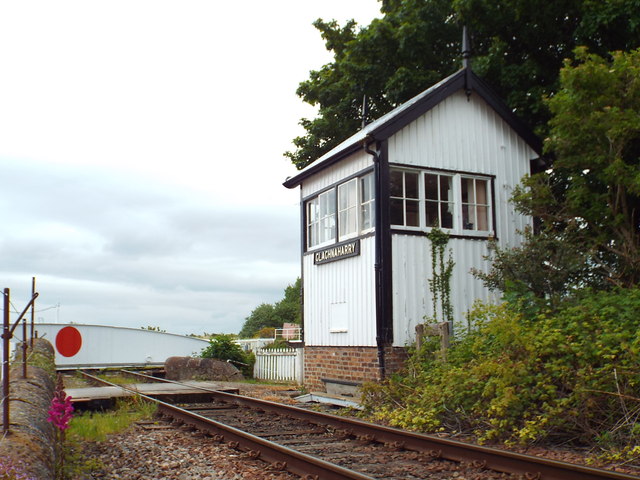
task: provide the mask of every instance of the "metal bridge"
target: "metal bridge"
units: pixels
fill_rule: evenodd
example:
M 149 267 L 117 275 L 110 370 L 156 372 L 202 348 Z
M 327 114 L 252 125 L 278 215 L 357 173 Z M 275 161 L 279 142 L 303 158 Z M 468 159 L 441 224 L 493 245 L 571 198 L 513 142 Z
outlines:
M 170 356 L 186 356 L 199 355 L 202 349 L 210 345 L 207 340 L 150 330 L 100 325 L 36 323 L 35 328 L 38 338 L 46 338 L 55 348 L 55 362 L 58 368 L 107 367 L 144 366 L 162 365 Z M 12 340 L 13 347 L 23 339 L 19 328 Z

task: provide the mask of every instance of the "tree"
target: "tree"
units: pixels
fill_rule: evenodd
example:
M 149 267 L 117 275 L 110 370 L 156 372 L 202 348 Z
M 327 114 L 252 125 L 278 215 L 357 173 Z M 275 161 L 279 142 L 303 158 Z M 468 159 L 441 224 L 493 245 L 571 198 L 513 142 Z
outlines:
M 284 323 L 292 323 L 301 324 L 301 301 L 300 297 L 301 291 L 301 280 L 299 277 L 293 284 L 286 287 L 284 293 L 284 298 L 275 304 L 274 305 L 274 315 L 281 320 L 280 327 Z
M 543 97 L 552 96 L 559 89 L 559 72 L 566 58 L 573 58 L 576 46 L 587 46 L 592 52 L 602 55 L 614 50 L 629 50 L 638 46 L 640 41 L 640 2 L 636 0 L 604 0 L 600 1 L 582 0 L 559 0 L 552 2 L 541 0 L 504 0 L 497 2 L 490 0 L 454 0 L 455 9 L 461 24 L 467 25 L 473 33 L 473 69 L 490 84 L 497 92 L 530 126 L 543 136 L 547 133 L 546 124 L 551 116 Z
M 251 338 L 260 330 L 266 327 L 270 327 L 274 328 L 279 326 L 279 318 L 275 316 L 273 304 L 262 303 L 252 311 L 250 315 L 246 318 L 242 328 L 239 333 L 239 338 Z
M 540 218 L 545 231 L 560 237 L 571 228 L 585 251 L 593 252 L 588 260 L 610 283 L 621 286 L 638 285 L 640 277 L 640 49 L 627 53 L 614 51 L 608 60 L 579 47 L 576 51 L 576 61 L 567 60 L 560 74 L 560 90 L 546 101 L 553 115 L 550 122 L 551 130 L 545 146 L 546 151 L 554 156 L 552 169 L 526 179 L 523 188 L 516 192 L 515 199 L 519 208 L 524 212 Z
M 297 150 L 284 153 L 296 167 L 302 168 L 357 131 L 362 121 L 361 107 L 363 96 L 367 97 L 369 113 L 366 118 L 376 118 L 460 68 L 461 25 L 468 25 L 473 34 L 473 67 L 524 121 L 544 137 L 550 113 L 542 99 L 544 95 L 551 96 L 559 88 L 559 71 L 565 58 L 572 57 L 575 46 L 585 45 L 600 56 L 611 50 L 636 48 L 640 42 L 640 0 L 561 0 L 551 3 L 544 0 L 508 0 L 497 2 L 489 0 L 382 0 L 382 17 L 359 29 L 353 20 L 342 26 L 319 19 L 314 24 L 320 32 L 328 50 L 333 52 L 335 61 L 310 73 L 310 78 L 300 84 L 297 93 L 305 102 L 318 107 L 318 118 L 300 120 L 307 133 L 292 140 Z
M 529 228 L 522 232 L 524 237 L 522 244 L 516 247 L 501 247 L 494 241 L 490 241 L 488 246 L 490 253 L 486 259 L 492 262 L 488 273 L 472 268 L 473 275 L 481 279 L 487 288 L 504 292 L 506 300 L 513 300 L 512 304 L 517 305 L 529 312 L 537 310 L 541 306 L 557 307 L 566 296 L 578 289 L 588 286 L 597 288 L 602 286 L 602 281 L 596 266 L 590 261 L 592 254 L 589 246 L 584 244 L 584 239 L 580 231 L 568 226 L 561 232 L 545 229 L 536 234 Z
M 284 298 L 274 304 L 263 303 L 254 309 L 246 320 L 238 335 L 242 338 L 250 338 L 254 336 L 262 329 L 266 327 L 281 328 L 284 323 L 300 323 L 301 313 L 300 297 L 301 285 L 301 281 L 299 277 L 294 284 L 286 287 L 284 293 Z
M 454 70 L 460 30 L 448 18 L 452 13 L 450 0 L 407 0 L 402 2 L 383 1 L 382 11 L 386 14 L 380 19 L 374 19 L 370 25 L 357 31 L 354 20 L 341 27 L 334 21 L 326 22 L 320 19 L 313 23 L 325 41 L 326 48 L 334 53 L 334 62 L 310 73 L 310 78 L 300 84 L 297 93 L 305 102 L 318 107 L 318 117 L 312 120 L 303 119 L 299 122 L 306 130 L 306 135 L 292 140 L 297 150 L 285 153 L 298 168 L 302 168 L 355 132 L 361 124 L 361 108 L 364 94 L 367 98 L 368 118 L 377 118 Z
M 164 333 L 166 333 L 166 330 L 162 329 L 158 326 L 150 326 L 144 327 L 144 326 L 139 328 L 146 330 L 159 332 Z

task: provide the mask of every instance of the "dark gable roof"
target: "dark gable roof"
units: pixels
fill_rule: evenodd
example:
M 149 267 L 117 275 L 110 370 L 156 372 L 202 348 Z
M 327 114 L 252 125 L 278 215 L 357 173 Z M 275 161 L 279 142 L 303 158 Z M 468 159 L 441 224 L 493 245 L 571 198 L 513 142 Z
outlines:
M 332 165 L 354 152 L 362 148 L 365 141 L 369 143 L 386 139 L 433 108 L 442 101 L 457 91 L 462 90 L 477 94 L 535 151 L 540 155 L 542 148 L 542 142 L 506 105 L 491 89 L 487 84 L 468 68 L 463 68 L 424 91 L 368 125 L 309 165 L 293 177 L 288 178 L 284 183 L 284 187 L 291 188 L 296 187 L 306 178 Z

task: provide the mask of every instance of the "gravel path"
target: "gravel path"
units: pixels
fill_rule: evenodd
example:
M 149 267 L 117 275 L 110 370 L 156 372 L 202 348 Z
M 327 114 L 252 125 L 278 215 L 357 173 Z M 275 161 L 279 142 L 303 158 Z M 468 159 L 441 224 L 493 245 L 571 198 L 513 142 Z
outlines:
M 287 472 L 274 471 L 268 463 L 249 458 L 247 454 L 215 442 L 197 432 L 192 432 L 161 421 L 157 422 L 140 422 L 124 432 L 110 436 L 105 442 L 92 442 L 84 444 L 81 452 L 85 460 L 98 466 L 89 473 L 78 476 L 72 480 L 245 480 L 292 480 L 300 478 Z M 286 403 L 294 403 L 292 397 L 300 394 L 290 387 L 284 386 L 220 382 L 223 386 L 238 387 L 241 394 Z
M 245 453 L 215 442 L 201 434 L 174 427 L 165 422 L 138 423 L 125 432 L 111 436 L 106 441 L 84 444 L 82 452 L 86 459 L 98 463 L 102 467 L 73 480 L 91 480 L 95 479 L 112 480 L 261 480 L 291 480 L 300 478 L 285 472 L 275 471 L 268 463 L 252 459 Z
M 175 427 L 165 422 L 138 423 L 125 432 L 111 436 L 105 442 L 85 443 L 82 452 L 86 460 L 96 463 L 101 466 L 85 476 L 78 476 L 72 480 L 240 480 L 294 480 L 300 477 L 284 472 L 274 471 L 268 463 L 252 459 L 245 453 L 220 444 L 198 433 Z M 300 393 L 286 386 L 275 386 L 235 383 L 227 384 L 239 388 L 241 394 L 289 404 L 295 403 L 291 398 Z M 579 464 L 585 464 L 590 452 L 571 449 L 530 447 L 514 449 L 519 452 Z M 629 467 L 616 470 L 638 475 L 638 470 Z M 602 465 L 601 468 L 613 468 L 613 465 Z

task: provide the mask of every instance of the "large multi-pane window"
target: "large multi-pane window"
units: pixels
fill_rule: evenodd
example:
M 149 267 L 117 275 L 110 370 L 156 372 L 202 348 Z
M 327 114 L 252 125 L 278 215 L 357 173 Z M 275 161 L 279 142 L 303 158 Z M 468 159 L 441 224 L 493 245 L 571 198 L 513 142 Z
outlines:
M 349 239 L 371 230 L 374 225 L 374 174 L 368 174 L 361 177 L 354 178 L 324 192 L 306 202 L 306 223 L 307 249 Z
M 493 230 L 490 195 L 490 178 L 456 173 L 393 169 L 390 173 L 390 217 L 391 225 L 415 229 L 437 227 L 463 234 L 473 234 L 472 232 L 489 233 Z

